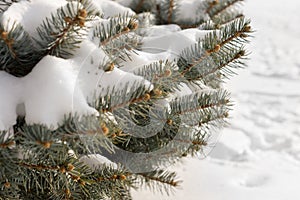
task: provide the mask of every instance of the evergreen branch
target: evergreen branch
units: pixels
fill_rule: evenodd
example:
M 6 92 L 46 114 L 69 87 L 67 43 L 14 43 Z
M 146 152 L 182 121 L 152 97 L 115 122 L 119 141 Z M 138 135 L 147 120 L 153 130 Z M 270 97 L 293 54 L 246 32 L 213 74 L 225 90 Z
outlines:
M 19 130 L 18 134 L 17 134 L 19 142 L 23 144 L 24 147 L 28 147 L 28 151 L 35 151 L 39 152 L 41 149 L 48 150 L 46 149 L 51 149 L 53 143 L 59 142 L 59 138 L 57 138 L 53 135 L 52 131 L 47 128 L 46 126 L 35 124 L 36 125 L 27 126 L 23 126 L 21 130 Z
M 167 120 L 166 118 L 164 122 L 163 120 L 163 126 L 162 130 L 158 131 L 156 130 L 157 133 L 153 136 L 145 138 L 137 137 L 130 133 L 126 133 L 120 136 L 123 140 L 117 140 L 113 137 L 113 143 L 118 147 L 124 150 L 135 153 L 148 153 L 156 151 L 162 148 L 167 146 L 175 137 L 178 133 L 180 126 L 180 118 L 177 116 L 167 116 Z
M 151 82 L 154 86 L 154 88 L 158 88 L 164 93 L 168 93 L 173 92 L 177 89 L 178 90 L 181 83 L 187 83 L 186 79 L 179 74 L 177 69 L 176 63 L 166 60 L 165 62 L 161 61 L 155 62 L 138 69 L 138 71 L 134 71 L 133 73 L 139 76 L 141 76 L 145 79 Z
M 214 6 L 216 6 L 219 2 L 219 0 L 214 0 L 210 2 L 208 2 L 208 7 L 206 11 L 206 13 L 210 13 Z
M 0 3 L 0 13 L 4 12 L 4 11 L 14 3 L 16 3 L 20 1 L 21 0 L 1 0 Z
M 60 136 L 62 141 L 67 143 L 67 144 L 71 150 L 72 148 L 76 155 L 83 154 L 95 154 L 100 153 L 103 148 L 110 152 L 113 150 L 112 143 L 106 138 L 106 132 L 101 125 L 102 122 L 98 120 L 102 120 L 102 116 L 98 117 L 94 116 L 74 116 L 70 115 L 64 118 L 62 125 L 54 132 Z
M 52 166 L 38 165 L 23 163 L 19 163 L 20 166 L 25 167 L 29 169 L 41 171 L 42 170 L 46 170 L 57 171 L 61 168 L 58 166 Z
M 0 148 L 5 149 L 9 148 L 15 145 L 15 141 L 11 139 L 1 142 L 0 143 Z
M 196 111 L 192 114 L 191 113 L 191 118 L 194 118 L 186 125 L 192 127 L 194 130 L 190 137 L 186 138 L 174 138 L 174 142 L 178 142 L 178 144 L 183 144 L 181 143 L 187 144 L 191 146 L 207 146 L 208 144 L 208 139 L 206 136 L 208 135 L 209 129 L 214 128 L 212 129 L 220 128 L 226 123 L 225 118 L 226 120 L 229 116 L 228 111 L 230 110 L 227 108 L 222 108 L 218 107 L 220 108 L 216 108 L 204 110 L 200 110 Z
M 184 50 L 175 62 L 159 61 L 143 67 L 134 73 L 151 82 L 151 86 L 147 89 L 144 83 L 128 84 L 120 90 L 108 88 L 98 96 L 93 105 L 99 112 L 101 116 L 67 116 L 58 129 L 52 130 L 40 124 L 29 125 L 17 122 L 14 137 L 8 137 L 8 132 L 0 132 L 0 198 L 13 199 L 119 199 L 131 199 L 130 188 L 143 184 L 151 188 L 160 190 L 164 188 L 168 192 L 179 185 L 174 173 L 154 169 L 161 165 L 177 160 L 187 153 L 194 153 L 208 146 L 209 129 L 221 127 L 226 121 L 230 105 L 228 92 L 219 90 L 203 91 L 172 100 L 172 93 L 180 89 L 180 84 L 184 83 L 193 90 L 195 84 L 201 89 L 200 83 L 215 89 L 213 85 L 223 77 L 234 72 L 230 69 L 244 66 L 243 60 L 245 55 L 244 46 L 251 31 L 251 27 L 241 14 L 230 8 L 243 0 L 215 0 L 209 3 L 206 11 L 212 21 L 194 19 L 194 23 L 185 22 L 180 24 L 182 28 L 205 26 L 220 30 L 212 32 L 194 46 Z M 69 3 L 44 21 L 38 30 L 40 38 L 36 41 L 41 51 L 35 49 L 30 37 L 21 26 L 14 25 L 11 30 L 7 30 L 0 24 L 0 69 L 17 76 L 24 76 L 47 54 L 69 59 L 87 34 L 88 27 L 86 22 L 91 20 L 96 16 L 100 16 L 90 0 L 67 0 Z M 125 15 L 114 17 L 96 27 L 94 31 L 94 38 L 99 38 L 99 44 L 111 59 L 104 70 L 107 72 L 112 70 L 116 61 L 129 51 L 138 47 L 141 38 L 136 34 L 137 23 L 135 18 Z M 124 150 L 146 156 L 140 159 L 132 158 L 131 162 L 149 162 L 150 173 L 132 173 L 125 169 L 99 164 L 97 169 L 92 169 L 77 158 L 103 151 L 116 152 L 112 157 L 118 154 L 117 150 Z M 154 11 L 161 23 L 169 24 L 177 21 L 177 0 L 154 1 L 132 0 L 132 5 L 136 11 Z M 18 0 L 0 0 L 0 12 Z M 138 136 L 146 130 L 157 135 L 143 138 Z M 158 104 L 162 104 L 158 113 L 153 111 Z M 157 124 L 162 125 L 159 132 Z
M 86 188 L 83 186 L 87 185 L 85 181 L 90 181 L 86 179 L 92 172 L 92 170 L 84 164 L 73 158 L 62 156 L 57 156 L 54 165 L 51 165 L 52 160 L 50 155 L 48 159 L 43 159 L 41 163 L 35 164 L 30 164 L 22 162 L 20 163 L 21 180 L 19 187 L 24 187 L 22 191 L 26 190 L 26 194 L 20 194 L 22 197 L 33 198 L 37 195 L 47 199 L 70 199 L 71 197 L 76 198 L 85 198 L 89 197 L 89 193 L 86 193 Z M 35 159 L 31 159 L 32 161 Z
M 234 42 L 240 43 L 238 39 L 243 38 L 241 39 L 248 37 L 248 33 L 249 33 L 253 32 L 251 30 L 250 21 L 243 18 L 241 18 L 236 20 L 227 26 L 226 26 L 220 30 L 220 32 L 216 38 L 216 33 L 212 33 L 214 34 L 208 36 L 208 38 L 204 39 L 204 45 L 203 45 L 209 52 L 213 52 L 214 49 L 219 45 L 220 48 L 229 43 Z M 216 42 L 211 40 L 216 39 Z
M 241 57 L 245 55 L 245 51 L 244 50 L 240 50 L 236 53 L 235 53 L 233 57 L 228 59 L 229 60 L 223 60 L 223 62 L 218 65 L 219 66 L 215 68 L 210 71 L 206 72 L 205 74 L 201 75 L 201 78 L 203 78 L 218 71 L 227 66 L 231 63 L 233 63 L 237 60 L 242 58 Z
M 128 29 L 124 29 L 124 30 L 110 38 L 107 39 L 102 42 L 101 43 L 102 47 L 103 46 L 107 45 L 110 41 L 122 36 L 123 35 L 127 34 L 127 32 L 128 34 L 130 30 Z
M 188 109 L 182 110 L 179 111 L 181 112 L 178 112 L 175 114 L 182 115 L 193 112 L 205 109 L 211 109 L 211 108 L 224 106 L 228 104 L 228 100 L 225 100 L 225 102 L 222 98 L 221 100 L 215 103 L 208 104 L 204 105 L 199 105 L 195 107 L 192 107 Z
M 179 70 L 183 76 L 184 76 L 194 68 L 204 62 L 214 62 L 209 60 L 213 54 L 218 53 L 223 47 L 228 49 L 235 49 L 237 44 L 242 43 L 246 41 L 245 39 L 251 31 L 251 27 L 249 25 L 250 21 L 246 21 L 242 18 L 233 22 L 233 23 L 220 30 L 220 33 L 215 32 L 208 34 L 204 39 L 200 41 L 194 46 L 189 49 L 185 49 L 182 53 L 178 61 Z
M 216 44 L 216 45 L 213 49 L 211 48 L 208 49 L 203 52 L 203 45 L 204 47 L 203 43 L 199 42 L 194 46 L 189 49 L 186 49 L 182 52 L 178 61 L 178 66 L 180 67 L 179 71 L 180 71 L 182 76 L 186 76 L 184 75 L 189 72 L 192 68 L 203 62 L 205 59 L 209 58 L 209 57 L 212 52 L 216 52 L 220 49 L 220 45 Z M 216 39 L 216 33 L 210 35 L 204 39 L 204 41 L 211 41 Z M 193 60 L 189 62 L 188 59 Z
M 145 88 L 144 84 L 140 82 L 136 82 L 135 84 L 131 85 L 125 82 L 125 86 L 123 90 L 116 90 L 114 87 L 111 92 L 107 95 L 98 97 L 93 104 L 96 109 L 101 113 L 112 112 L 115 110 L 122 108 L 134 103 L 151 100 L 150 99 L 151 97 L 149 93 L 149 89 Z
M 250 36 L 247 33 L 251 32 L 251 26 L 250 28 L 249 23 L 245 22 L 247 23 L 244 24 L 239 28 L 232 34 L 224 40 L 218 44 L 221 48 L 222 47 L 227 44 L 230 44 L 232 42 L 237 42 L 240 40 L 238 39 L 246 40 L 244 39 Z M 222 33 L 223 33 L 223 38 L 225 38 L 224 36 L 225 36 L 230 32 L 233 30 L 226 27 L 222 30 L 221 34 Z M 234 24 L 230 27 L 234 29 L 235 28 Z
M 13 147 L 16 145 L 14 138 L 10 137 L 8 137 L 8 133 L 5 131 L 0 131 L 0 183 L 5 180 L 9 180 L 10 183 L 15 182 L 11 179 L 15 177 L 17 169 L 17 167 L 14 163 L 18 160 L 17 159 L 18 152 L 17 149 Z M 1 191 L 0 189 L 0 193 L 1 195 Z
M 228 104 L 221 107 L 216 107 L 212 109 L 202 110 L 200 110 L 194 115 L 196 120 L 194 121 L 196 122 L 195 124 L 191 123 L 188 125 L 192 126 L 194 126 L 193 125 L 198 127 L 197 130 L 205 130 L 209 131 L 210 128 L 216 129 L 217 128 L 221 128 L 225 123 L 226 125 L 226 120 L 229 116 L 229 110 L 230 112 L 229 106 L 231 106 L 231 104 Z
M 160 2 L 159 1 L 158 7 L 161 14 L 161 18 L 163 23 L 166 24 L 170 24 L 174 22 L 177 15 L 177 9 L 178 1 L 176 0 L 165 0 Z
M 210 129 L 213 129 L 220 128 L 226 123 L 225 119 L 229 117 L 228 110 L 226 109 L 214 109 L 212 110 L 208 110 L 204 112 L 198 116 L 196 116 L 197 120 L 196 121 L 188 125 L 192 126 L 197 127 L 197 132 L 192 135 L 192 137 L 187 140 L 180 140 L 177 142 L 182 143 L 190 144 L 189 145 L 187 149 L 182 155 L 183 156 L 187 156 L 188 154 L 193 156 L 204 148 L 208 146 L 209 145 Z
M 61 33 L 57 34 L 57 37 L 54 45 L 49 48 L 48 50 L 50 53 L 54 51 L 55 47 L 56 49 L 58 45 L 61 44 L 70 30 L 73 29 L 74 26 L 78 26 L 83 27 L 84 25 L 84 17 L 81 17 L 84 16 L 86 14 L 82 14 L 86 12 L 87 11 L 83 10 L 81 11 L 82 15 L 83 16 L 75 15 L 77 16 L 76 17 L 72 19 L 73 18 L 65 18 L 66 23 L 67 21 L 67 26 L 63 29 Z
M 245 16 L 244 15 L 240 13 L 234 14 L 230 12 L 230 13 L 223 14 L 222 17 L 218 18 L 213 18 L 213 20 L 215 23 L 216 28 L 220 28 L 225 25 L 229 24 L 237 20 L 245 18 Z
M 187 95 L 179 98 L 177 98 L 171 102 L 170 101 L 170 105 L 172 112 L 172 114 L 179 115 L 183 115 L 189 113 L 196 112 L 200 110 L 208 109 L 216 107 L 221 107 L 225 106 L 229 104 L 229 95 L 226 91 L 218 90 L 220 91 L 215 91 L 207 93 L 208 92 L 199 92 L 191 95 Z
M 218 53 L 214 55 L 211 55 L 215 58 L 214 61 L 215 66 L 210 67 L 209 70 L 202 72 L 203 73 L 199 72 L 196 74 L 199 74 L 188 78 L 189 81 L 199 80 L 203 80 L 207 78 L 208 76 L 216 73 L 222 70 L 223 68 L 228 67 L 235 68 L 239 68 L 243 66 L 242 63 L 238 62 L 238 60 L 243 59 L 246 53 L 245 54 L 245 50 L 241 49 L 237 50 L 235 50 L 230 52 L 220 53 Z
M 94 31 L 93 36 L 100 39 L 100 45 L 98 46 L 104 46 L 106 45 L 113 40 L 118 38 L 122 36 L 123 35 L 127 34 L 132 31 L 137 30 L 138 26 L 136 19 L 127 14 L 123 16 L 119 15 L 118 17 L 110 18 L 108 22 L 108 24 L 101 23 L 101 24 L 95 27 Z
M 133 32 L 138 28 L 138 24 L 136 19 L 128 14 L 124 15 L 110 18 L 108 21 L 102 22 L 97 26 L 95 28 L 93 32 L 93 37 L 99 39 L 99 46 L 102 47 L 105 52 L 109 55 L 113 57 L 112 59 L 119 58 L 125 60 L 124 54 L 129 57 L 127 51 L 133 50 L 131 49 L 136 49 L 140 42 L 140 38 Z
M 105 177 L 101 176 L 97 177 L 97 182 L 113 181 L 120 180 L 125 180 L 127 178 L 128 174 L 122 174 L 118 175 L 114 174 L 113 175 L 109 177 Z
M 67 199 L 71 197 L 80 199 L 84 198 L 95 197 L 103 198 L 103 192 L 95 192 L 98 191 L 103 191 L 104 187 L 107 192 L 110 196 L 118 196 L 119 192 L 124 193 L 124 183 L 116 184 L 116 178 L 123 182 L 123 180 L 127 181 L 127 185 L 131 185 L 132 182 L 130 178 L 126 178 L 121 174 L 116 177 L 112 175 L 114 179 L 110 180 L 112 186 L 111 188 L 107 187 L 107 181 L 103 184 L 99 184 L 94 180 L 95 174 L 83 164 L 79 163 L 75 157 L 70 158 L 66 151 L 70 148 L 66 148 L 62 153 L 58 148 L 58 146 L 63 146 L 68 147 L 65 141 L 60 139 L 58 132 L 62 131 L 63 129 L 53 131 L 52 134 L 45 128 L 34 125 L 30 127 L 26 127 L 21 130 L 21 134 L 19 133 L 18 138 L 22 138 L 26 137 L 31 139 L 18 139 L 18 141 L 24 141 L 20 143 L 26 149 L 27 142 L 32 145 L 32 141 L 41 141 L 37 145 L 43 147 L 39 150 L 45 149 L 47 152 L 44 151 L 40 152 L 35 150 L 35 148 L 30 148 L 30 151 L 27 155 L 26 160 L 22 161 L 18 164 L 22 172 L 24 172 L 24 179 L 21 178 L 24 186 L 32 190 L 32 194 L 42 193 L 45 194 L 45 198 L 49 198 L 49 195 L 54 198 L 62 197 Z M 41 144 L 45 141 L 51 141 L 51 136 L 63 142 L 57 143 L 52 143 L 51 146 Z M 71 149 L 73 147 L 74 151 L 78 151 L 78 147 L 70 145 Z M 115 170 L 109 168 L 110 172 L 116 174 Z M 32 181 L 28 182 L 28 177 L 33 177 Z M 39 186 L 34 189 L 31 187 L 38 184 Z M 63 190 L 65 184 L 70 185 Z M 116 193 L 110 191 L 113 187 Z M 40 178 L 36 179 L 37 174 L 38 173 Z M 90 141 L 95 143 L 95 140 Z M 63 187 L 58 186 L 56 185 L 62 185 Z
M 169 194 L 170 189 L 171 189 L 174 187 L 178 187 L 180 182 L 181 181 L 176 181 L 176 173 L 172 172 L 168 172 L 164 170 L 156 170 L 151 172 L 145 173 L 138 173 L 141 184 L 142 184 L 151 189 L 155 189 L 161 192 L 162 192 L 162 188 Z
M 128 118 L 121 112 L 114 112 L 114 113 L 119 124 L 119 126 L 124 123 L 124 127 L 120 127 L 122 135 L 117 133 L 111 139 L 115 145 L 124 150 L 136 153 L 147 153 L 155 151 L 163 147 L 166 147 L 179 133 L 179 128 L 181 127 L 182 123 L 180 118 L 182 117 L 186 120 L 192 121 L 197 120 L 204 119 L 203 117 L 207 116 L 209 111 L 219 114 L 223 112 L 224 108 L 222 108 L 229 104 L 228 95 L 225 91 L 217 91 L 219 92 L 205 93 L 198 93 L 194 95 L 190 95 L 180 98 L 173 100 L 170 104 L 171 113 L 166 112 L 166 118 L 160 120 L 159 116 L 155 117 L 158 121 L 164 125 L 161 131 L 159 131 L 153 136 L 145 138 L 140 138 L 133 135 L 128 128 L 129 127 L 134 127 L 124 122 L 128 122 Z M 141 111 L 139 115 L 143 118 L 148 115 L 146 109 Z M 199 117 L 191 114 L 195 112 L 199 112 Z M 138 109 L 143 109 L 142 105 L 138 105 Z M 147 120 L 141 124 L 139 124 L 143 127 L 147 121 Z M 218 107 L 223 110 L 218 111 L 215 109 Z M 192 115 L 187 120 L 187 114 Z M 141 122 L 140 120 L 135 123 Z M 202 113 L 201 110 L 205 110 Z M 124 116 L 126 118 L 123 121 Z
M 208 8 L 207 12 L 211 18 L 214 18 L 214 16 L 218 15 L 229 8 L 230 7 L 240 2 L 242 2 L 245 0 L 223 0 L 221 1 L 214 1 L 209 5 L 213 5 Z
M 156 135 L 149 137 L 145 138 L 141 138 L 133 136 L 130 132 L 119 136 L 124 140 L 117 140 L 116 138 L 112 138 L 114 144 L 120 148 L 130 152 L 139 153 L 147 153 L 156 151 L 162 148 L 167 146 L 172 140 L 177 141 L 176 137 L 177 138 L 182 138 L 184 133 L 180 133 L 179 128 L 185 123 L 181 120 L 188 121 L 192 129 L 194 129 L 195 125 L 199 125 L 199 123 L 205 124 L 205 120 L 210 122 L 217 119 L 215 116 L 223 116 L 227 115 L 227 108 L 225 107 L 229 105 L 228 95 L 226 91 L 217 91 L 219 92 L 205 93 L 200 93 L 179 98 L 171 102 L 170 105 L 171 112 L 166 118 L 161 120 L 164 125 L 162 130 L 157 132 Z M 198 124 L 191 124 L 194 120 Z M 186 148 L 182 146 L 183 150 Z M 187 133 L 189 130 L 187 127 Z M 172 151 L 174 157 L 174 152 Z M 178 152 L 178 146 L 177 149 Z
M 200 130 L 199 133 L 194 136 L 195 139 L 191 142 L 190 146 L 187 148 L 186 152 L 184 152 L 182 156 L 184 157 L 188 155 L 194 156 L 196 154 L 204 148 L 208 146 L 208 137 L 206 132 L 202 133 L 202 130 Z
M 196 139 L 193 140 L 191 145 L 187 148 L 186 152 L 184 152 L 182 156 L 185 157 L 188 155 L 194 156 L 206 147 L 208 146 L 208 137 L 206 132 L 202 133 L 202 129 L 196 137 L 195 135 Z
M 103 198 L 103 196 L 109 197 L 112 199 L 130 199 L 129 188 L 133 188 L 134 187 L 134 183 L 136 179 L 134 176 L 134 174 L 129 172 L 125 169 L 119 167 L 116 169 L 111 166 L 107 165 L 103 165 L 103 167 L 98 168 L 91 174 L 86 178 L 93 181 L 91 182 L 90 182 L 95 189 L 91 190 L 94 192 L 90 194 L 91 197 L 100 196 Z
M 14 24 L 10 30 L 5 30 L 2 23 L 0 23 L 0 55 L 1 53 L 0 62 L 0 70 L 3 70 L 15 76 L 20 77 L 27 75 L 38 61 L 37 58 L 38 53 L 33 46 L 32 40 L 28 34 L 21 25 Z
M 64 7 L 58 9 L 56 14 L 52 14 L 51 18 L 47 18 L 43 23 L 37 30 L 40 38 L 37 42 L 41 49 L 44 53 L 44 56 L 48 54 L 64 58 L 70 57 L 81 42 L 86 34 L 86 22 L 92 19 L 90 17 L 88 14 L 90 14 L 81 4 L 77 3 L 70 2 Z

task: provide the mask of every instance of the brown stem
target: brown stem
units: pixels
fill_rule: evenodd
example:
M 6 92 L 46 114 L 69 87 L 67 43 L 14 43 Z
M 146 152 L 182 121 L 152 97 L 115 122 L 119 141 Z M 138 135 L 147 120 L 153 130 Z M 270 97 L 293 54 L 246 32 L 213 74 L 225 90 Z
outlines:
M 200 26 L 202 24 L 195 24 L 191 25 L 179 24 L 179 26 L 183 29 L 196 28 Z
M 108 38 L 101 42 L 101 45 L 104 46 L 110 42 L 110 41 L 122 36 L 123 35 L 124 35 L 130 32 L 130 29 L 126 29 L 121 32 L 117 34 L 112 37 Z
M 217 5 L 219 3 L 218 0 L 214 0 L 211 2 L 209 2 L 209 6 L 207 10 L 206 9 L 206 13 L 209 13 L 213 7 Z
M 181 72 L 182 77 L 183 76 L 195 66 L 200 63 L 206 58 L 210 56 L 211 52 L 210 54 L 209 51 L 210 50 L 206 51 L 204 55 L 198 59 L 195 63 L 189 65 L 185 70 Z
M 159 19 L 159 23 L 162 24 L 163 21 L 161 15 L 161 9 L 159 4 L 156 5 L 157 15 L 158 17 L 157 18 Z
M 136 9 L 135 9 L 137 13 L 140 12 L 142 7 L 144 3 L 144 0 L 140 0 L 137 6 L 136 5 Z
M 168 12 L 168 23 L 171 24 L 172 20 L 173 11 L 174 7 L 174 0 L 170 0 Z
M 7 143 L 0 144 L 0 148 L 5 149 L 10 147 L 14 145 L 16 143 L 13 141 L 11 141 Z
M 132 176 L 134 174 L 130 173 L 126 173 L 122 174 L 114 175 L 108 178 L 103 177 L 99 177 L 97 178 L 97 182 L 107 181 L 118 180 L 126 180 L 128 176 Z
M 157 177 L 153 177 L 149 176 L 146 174 L 142 173 L 138 173 L 138 175 L 140 175 L 147 179 L 163 183 L 163 184 L 167 184 L 173 186 L 173 187 L 177 187 L 179 183 L 178 181 L 167 181 L 161 180 L 161 179 Z
M 14 40 L 11 38 L 9 38 L 9 33 L 3 30 L 0 30 L 0 37 L 5 43 L 9 49 L 13 57 L 14 58 L 16 59 L 17 58 L 16 53 L 13 48 Z

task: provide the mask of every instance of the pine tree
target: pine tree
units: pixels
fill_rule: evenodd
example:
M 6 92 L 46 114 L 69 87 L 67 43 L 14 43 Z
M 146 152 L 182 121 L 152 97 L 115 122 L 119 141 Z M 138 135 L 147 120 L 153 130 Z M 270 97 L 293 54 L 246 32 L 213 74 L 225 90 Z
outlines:
M 175 173 L 163 169 L 188 155 L 195 156 L 208 145 L 211 134 L 226 124 L 231 104 L 230 95 L 222 86 L 225 79 L 235 73 L 235 69 L 245 66 L 244 61 L 247 57 L 245 46 L 251 32 L 250 21 L 244 18 L 238 7 L 242 0 L 195 0 L 196 12 L 187 16 L 182 14 L 185 2 L 177 0 L 148 0 L 116 1 L 131 8 L 137 14 L 124 13 L 107 17 L 99 7 L 95 0 L 66 0 L 65 4 L 43 20 L 36 30 L 30 30 L 21 23 L 9 22 L 6 14 L 17 5 L 30 5 L 39 1 L 0 0 L 0 7 L 0 90 L 1 94 L 0 107 L 0 199 L 131 199 L 130 190 L 145 186 L 149 188 L 168 193 L 180 184 Z M 40 111 L 38 121 L 30 109 L 30 97 L 26 101 L 26 84 L 36 77 L 37 67 L 47 70 L 55 66 L 56 62 L 61 65 L 61 74 L 70 72 L 66 66 L 74 61 L 83 64 L 77 73 L 81 86 L 79 91 L 86 101 L 71 110 L 62 111 L 56 124 L 49 124 L 46 119 L 54 113 Z M 193 44 L 177 52 L 173 52 L 171 57 L 147 61 L 141 52 L 150 52 L 156 49 L 148 49 L 143 45 L 152 27 L 170 27 L 175 23 L 177 28 L 203 34 Z M 98 89 L 90 83 L 91 76 L 99 78 L 106 77 L 106 82 L 101 82 Z M 14 81 L 21 84 L 20 89 L 3 93 Z M 83 46 L 91 43 L 96 44 L 93 52 L 87 55 Z M 109 82 L 109 77 L 119 78 L 113 74 L 125 75 L 114 85 Z M 136 60 L 144 62 L 135 69 L 129 64 Z M 75 87 L 73 100 L 82 102 Z M 18 95 L 22 96 L 20 101 L 13 101 Z M 16 113 L 8 113 L 11 105 Z M 43 100 L 55 98 L 49 94 Z M 108 5 L 117 5 L 112 1 L 107 1 Z M 88 92 L 84 86 L 93 87 Z M 181 41 L 169 41 L 170 45 Z M 163 49 L 160 53 L 167 51 Z

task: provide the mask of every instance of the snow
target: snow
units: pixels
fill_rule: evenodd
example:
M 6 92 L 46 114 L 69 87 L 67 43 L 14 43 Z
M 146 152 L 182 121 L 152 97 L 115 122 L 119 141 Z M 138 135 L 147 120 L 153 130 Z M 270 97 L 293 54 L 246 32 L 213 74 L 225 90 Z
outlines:
M 149 37 L 153 37 L 165 35 L 171 33 L 177 32 L 181 30 L 180 26 L 179 26 L 175 24 L 171 24 L 169 25 L 156 25 L 148 27 L 142 30 L 142 34 L 145 36 Z
M 7 27 L 7 30 L 10 30 L 12 26 L 13 28 L 14 23 L 20 23 L 23 27 L 31 36 L 35 36 L 35 38 L 38 34 L 36 30 L 36 28 L 40 26 L 45 19 L 51 17 L 51 13 L 55 13 L 57 9 L 67 4 L 67 1 L 57 0 L 46 1 L 42 0 L 32 0 L 30 1 L 20 1 L 19 3 L 15 3 L 10 6 L 7 11 L 3 13 L 2 22 L 4 23 L 4 27 Z
M 110 17 L 121 15 L 127 15 L 131 16 L 136 14 L 129 8 L 123 6 L 118 3 L 108 0 L 94 0 L 93 2 L 96 6 L 102 10 L 105 18 Z
M 282 200 L 299 199 L 300 193 L 299 189 L 300 171 L 300 119 L 300 45 L 300 29 L 297 25 L 300 21 L 298 10 L 300 3 L 294 0 L 262 1 L 255 0 L 244 3 L 245 14 L 252 19 L 252 25 L 256 31 L 250 47 L 252 53 L 248 62 L 248 68 L 238 71 L 238 75 L 230 80 L 227 85 L 232 94 L 235 105 L 231 114 L 230 125 L 220 133 L 220 140 L 210 142 L 212 151 L 205 159 L 192 158 L 186 158 L 184 164 L 170 167 L 170 169 L 178 172 L 180 178 L 183 182 L 180 189 L 175 191 L 170 197 L 158 194 L 153 194 L 146 190 L 134 191 L 134 199 L 153 200 L 180 200 L 184 199 L 193 200 L 205 199 L 214 200 Z
M 187 30 L 182 30 L 175 32 L 170 33 L 166 33 L 162 35 L 151 37 L 145 37 L 143 40 L 143 44 L 142 49 L 147 52 L 154 53 L 168 50 L 175 55 L 179 56 L 181 52 L 185 49 L 191 47 L 191 46 L 196 44 L 198 40 L 204 38 L 208 31 L 199 30 L 195 29 L 185 29 Z M 166 27 L 167 29 L 172 28 L 170 27 Z
M 17 96 L 20 91 L 20 87 L 19 78 L 14 77 L 10 75 L 5 72 L 0 72 L 0 93 L 6 95 L 1 95 L 0 102 L 0 109 L 1 113 L 5 113 L 5 115 L 0 115 L 0 131 L 6 130 L 10 128 L 15 123 L 17 116 L 16 105 L 17 105 L 21 102 L 21 98 Z
M 207 14 L 204 14 L 200 11 L 204 10 L 201 8 L 204 8 L 204 1 L 202 0 L 186 0 L 183 2 L 185 3 L 181 5 L 179 10 L 176 14 L 178 17 L 179 21 L 184 23 L 186 22 L 190 22 L 191 18 L 192 19 L 196 22 L 199 21 L 200 17 L 202 19 L 207 19 L 209 18 Z M 197 18 L 194 17 L 197 16 Z
M 170 170 L 178 171 L 180 178 L 184 181 L 180 189 L 172 196 L 168 197 L 142 190 L 134 193 L 134 199 L 179 200 L 183 199 L 194 200 L 202 199 L 217 200 L 262 200 L 269 199 L 276 200 L 297 199 L 300 195 L 298 183 L 300 179 L 300 130 L 299 126 L 300 106 L 300 45 L 300 29 L 298 25 L 300 21 L 300 15 L 297 15 L 300 2 L 291 0 L 265 1 L 252 0 L 245 4 L 246 15 L 252 18 L 254 29 L 258 30 L 250 47 L 252 53 L 248 68 L 238 71 L 239 75 L 231 79 L 227 85 L 232 93 L 235 105 L 231 114 L 230 125 L 222 132 L 219 140 L 212 140 L 204 151 L 208 154 L 205 159 L 191 158 L 185 159 L 185 164 L 170 167 Z M 41 60 L 30 74 L 22 78 L 16 78 L 4 72 L 0 72 L 0 93 L 3 94 L 0 99 L 0 130 L 7 130 L 14 125 L 19 110 L 23 110 L 28 124 L 43 123 L 54 129 L 63 118 L 65 114 L 73 113 L 98 115 L 96 111 L 87 104 L 96 89 L 99 93 L 108 86 L 122 89 L 122 83 L 129 81 L 132 85 L 135 81 L 140 81 L 147 86 L 152 86 L 149 82 L 131 73 L 143 66 L 166 57 L 173 58 L 177 56 L 181 50 L 193 44 L 200 38 L 204 36 L 205 32 L 194 29 L 182 31 L 177 25 L 155 26 L 147 29 L 148 34 L 144 41 L 143 51 L 136 51 L 142 58 L 132 54 L 132 61 L 121 63 L 123 67 L 117 68 L 106 74 L 100 66 L 106 54 L 87 38 L 81 45 L 73 59 L 65 60 L 49 56 Z M 65 1 L 57 0 L 50 1 L 32 0 L 30 2 L 24 1 L 13 5 L 3 16 L 4 21 L 10 19 L 10 27 L 15 21 L 24 25 L 31 35 L 36 35 L 35 29 L 42 21 L 47 16 L 61 6 L 65 5 Z M 133 11 L 114 2 L 106 0 L 95 0 L 96 5 L 103 11 L 105 17 L 114 16 L 125 13 L 134 14 Z M 100 155 L 91 155 L 91 158 L 81 158 L 92 165 L 110 162 Z M 184 91 L 190 93 L 184 84 L 177 95 L 182 95 Z M 192 5 L 193 0 L 189 0 L 185 7 L 195 11 Z M 124 4 L 128 4 L 129 0 L 121 0 Z
M 59 122 L 63 121 L 65 115 L 69 114 L 88 115 L 97 115 L 97 111 L 87 105 L 86 99 L 80 90 L 75 90 L 75 86 L 77 78 L 76 74 L 74 72 L 72 64 L 70 61 L 50 56 L 46 56 L 37 64 L 31 73 L 24 77 L 23 94 L 23 98 L 26 110 L 26 115 L 25 119 L 28 124 L 41 123 L 55 128 Z
M 112 162 L 108 159 L 106 157 L 102 156 L 99 154 L 91 154 L 93 155 L 84 156 L 79 159 L 79 161 L 85 163 L 85 164 L 93 169 L 99 169 L 97 168 L 104 166 L 102 165 L 110 166 L 114 168 L 117 168 L 117 164 L 116 164 Z
M 133 0 L 113 0 L 115 1 L 124 6 L 130 7 L 129 6 L 131 5 L 132 1 Z
M 17 113 L 17 109 L 22 113 L 22 105 L 25 105 L 25 119 L 28 124 L 32 124 L 41 123 L 53 128 L 56 128 L 59 122 L 63 120 L 65 115 L 69 114 L 90 115 L 97 115 L 97 111 L 89 106 L 88 105 L 85 97 L 80 90 L 75 90 L 77 75 L 70 61 L 50 56 L 46 56 L 37 64 L 30 74 L 22 78 L 17 78 L 10 75 L 5 72 L 0 72 L 0 90 L 2 94 L 4 94 L 0 101 L 0 108 L 1 112 L 0 119 L 0 130 L 6 130 L 12 127 L 16 123 Z

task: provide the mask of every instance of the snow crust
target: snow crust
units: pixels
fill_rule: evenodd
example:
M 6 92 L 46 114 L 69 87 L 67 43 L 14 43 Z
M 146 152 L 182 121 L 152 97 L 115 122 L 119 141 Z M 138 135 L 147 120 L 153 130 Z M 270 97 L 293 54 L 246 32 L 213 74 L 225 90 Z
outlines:
M 162 200 L 201 200 L 292 200 L 299 199 L 300 193 L 299 187 L 300 173 L 300 130 L 299 126 L 300 110 L 300 27 L 295 25 L 300 22 L 298 11 L 300 2 L 294 0 L 262 1 L 254 0 L 245 2 L 244 8 L 246 16 L 252 19 L 252 27 L 256 30 L 249 49 L 252 53 L 248 62 L 248 68 L 238 71 L 238 75 L 232 78 L 227 84 L 235 102 L 229 126 L 221 132 L 219 140 L 211 140 L 205 151 L 213 150 L 203 160 L 203 156 L 194 159 L 188 158 L 182 164 L 168 168 L 179 173 L 179 179 L 183 180 L 181 188 L 175 191 L 173 195 L 169 196 L 157 194 L 144 190 L 134 191 L 134 199 L 151 200 L 155 199 Z

